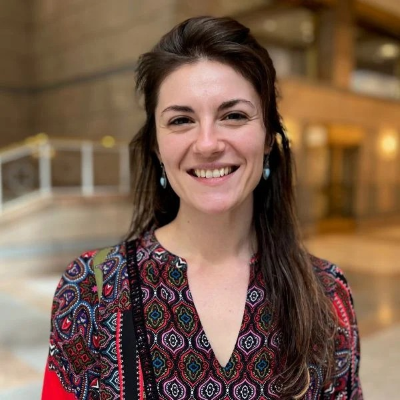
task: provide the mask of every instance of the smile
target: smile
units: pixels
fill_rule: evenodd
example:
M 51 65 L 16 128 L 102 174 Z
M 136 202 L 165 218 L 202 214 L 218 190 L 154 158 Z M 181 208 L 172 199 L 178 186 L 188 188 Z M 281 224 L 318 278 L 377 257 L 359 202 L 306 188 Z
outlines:
M 199 178 L 204 178 L 208 179 L 215 178 L 219 178 L 230 174 L 234 172 L 239 168 L 237 167 L 223 167 L 225 168 L 211 169 L 194 169 L 189 171 L 190 174 Z

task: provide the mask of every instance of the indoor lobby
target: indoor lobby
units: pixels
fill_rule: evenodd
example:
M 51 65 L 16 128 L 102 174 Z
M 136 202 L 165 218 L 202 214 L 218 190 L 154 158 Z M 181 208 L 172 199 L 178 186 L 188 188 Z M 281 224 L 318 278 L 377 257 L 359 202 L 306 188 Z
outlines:
M 139 55 L 151 48 L 164 33 L 186 18 L 203 15 L 230 16 L 248 26 L 255 37 L 269 52 L 277 70 L 280 111 L 295 159 L 296 171 L 295 191 L 299 221 L 307 250 L 312 254 L 332 262 L 342 269 L 352 290 L 361 341 L 360 375 L 365 400 L 400 400 L 400 4 L 398 0 L 125 0 L 0 0 L 0 251 L 0 400 L 28 400 L 40 398 L 46 361 L 49 350 L 50 314 L 56 286 L 69 263 L 83 252 L 113 245 L 122 241 L 129 230 L 133 208 L 131 204 L 129 143 L 144 119 L 142 103 L 134 94 L 134 73 Z

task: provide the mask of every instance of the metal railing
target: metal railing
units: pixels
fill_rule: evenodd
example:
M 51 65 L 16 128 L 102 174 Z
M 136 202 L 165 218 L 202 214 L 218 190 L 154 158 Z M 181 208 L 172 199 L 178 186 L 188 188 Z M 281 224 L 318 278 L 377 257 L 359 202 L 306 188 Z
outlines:
M 0 150 L 0 215 L 16 206 L 26 204 L 35 199 L 52 197 L 55 193 L 76 194 L 86 197 L 109 193 L 125 195 L 129 193 L 130 183 L 129 152 L 127 143 L 116 143 L 112 136 L 105 137 L 100 141 L 94 141 L 78 139 L 70 139 L 50 138 L 45 134 L 39 134 L 24 141 L 24 142 L 5 149 Z M 107 162 L 107 157 L 112 159 Z

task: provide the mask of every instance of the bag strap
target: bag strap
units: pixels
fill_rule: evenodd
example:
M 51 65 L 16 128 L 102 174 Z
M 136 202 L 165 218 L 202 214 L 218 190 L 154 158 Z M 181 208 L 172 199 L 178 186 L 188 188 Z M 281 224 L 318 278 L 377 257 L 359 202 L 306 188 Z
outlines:
M 101 267 L 106 261 L 108 256 L 112 250 L 112 247 L 108 247 L 100 250 L 96 253 L 93 259 L 95 277 L 98 295 L 99 301 L 100 301 L 102 293 L 103 285 L 103 271 Z

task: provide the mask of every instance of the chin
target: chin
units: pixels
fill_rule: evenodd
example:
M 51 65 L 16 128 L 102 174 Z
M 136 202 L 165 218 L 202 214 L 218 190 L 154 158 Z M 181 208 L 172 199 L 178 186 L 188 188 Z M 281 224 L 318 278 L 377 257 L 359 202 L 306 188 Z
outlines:
M 210 201 L 204 202 L 201 204 L 196 204 L 194 208 L 200 212 L 210 215 L 216 215 L 223 214 L 230 211 L 231 210 L 235 209 L 238 205 L 231 201 L 217 201 L 213 200 L 215 201 Z

